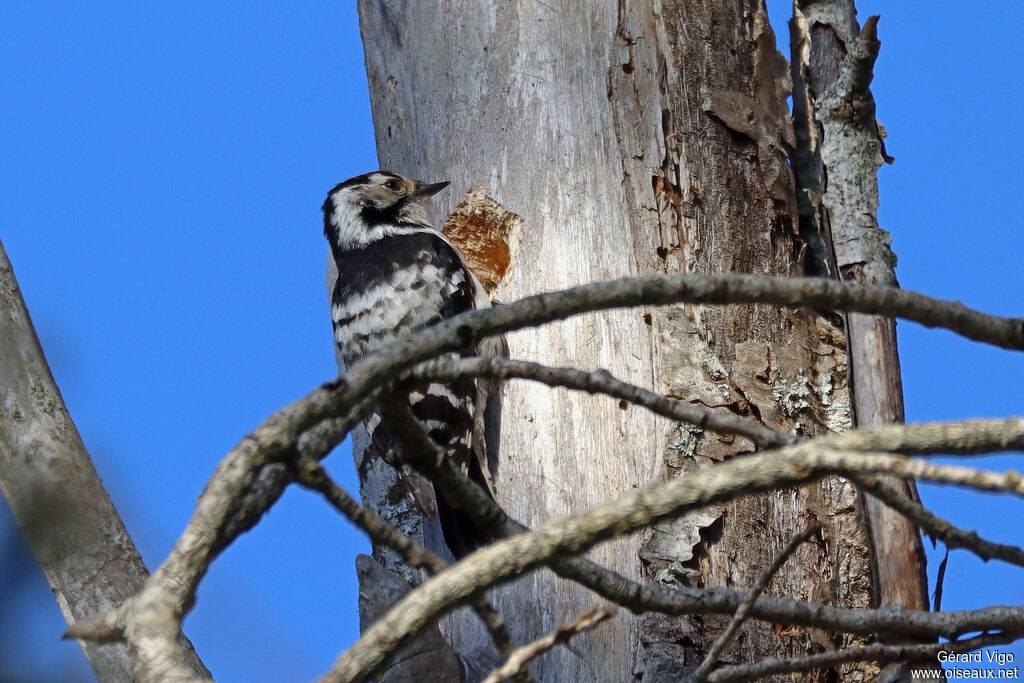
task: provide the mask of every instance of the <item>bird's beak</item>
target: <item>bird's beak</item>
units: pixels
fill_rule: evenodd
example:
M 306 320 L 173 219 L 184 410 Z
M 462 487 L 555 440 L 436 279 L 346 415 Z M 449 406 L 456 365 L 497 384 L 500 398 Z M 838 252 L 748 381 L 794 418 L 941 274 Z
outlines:
M 449 181 L 445 181 L 438 183 L 423 185 L 416 189 L 415 194 L 421 196 L 430 197 L 444 189 L 449 185 Z

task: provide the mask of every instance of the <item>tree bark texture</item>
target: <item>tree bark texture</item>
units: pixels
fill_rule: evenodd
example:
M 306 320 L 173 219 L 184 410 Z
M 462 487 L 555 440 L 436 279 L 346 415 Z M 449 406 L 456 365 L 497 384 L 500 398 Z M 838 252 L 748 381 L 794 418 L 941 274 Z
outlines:
M 793 165 L 798 179 L 803 233 L 819 236 L 831 250 L 828 274 L 855 283 L 898 286 L 895 273 L 896 258 L 890 248 L 891 236 L 878 225 L 877 212 L 879 201 L 877 170 L 887 159 L 869 87 L 880 45 L 876 35 L 877 16 L 866 21 L 862 32 L 852 0 L 801 0 L 791 26 L 793 51 L 794 115 L 799 142 Z M 850 313 L 847 318 L 854 424 L 869 425 L 905 422 L 902 387 L 894 319 Z M 916 525 L 872 496 L 864 496 L 862 503 L 871 543 L 876 604 L 884 607 L 898 605 L 921 610 L 929 609 L 924 549 Z M 916 500 L 914 483 L 888 478 L 884 482 Z
M 489 195 L 523 219 L 520 244 L 494 294 L 499 301 L 591 281 L 641 273 L 734 271 L 802 275 L 805 242 L 799 237 L 793 179 L 786 158 L 793 136 L 786 104 L 788 76 L 760 1 L 599 1 L 561 6 L 553 3 L 452 1 L 441 3 L 361 0 L 359 6 L 380 165 L 425 180 L 451 180 L 453 193 L 438 200 L 446 214 L 471 186 L 483 181 Z M 757 418 L 771 427 L 805 435 L 845 429 L 850 424 L 845 336 L 839 317 L 817 312 L 784 310 L 770 306 L 722 307 L 681 305 L 587 316 L 510 335 L 511 357 L 591 369 L 600 368 L 683 401 Z M 754 450 L 751 442 L 661 421 L 625 404 L 513 382 L 505 390 L 497 497 L 512 514 L 527 525 L 585 510 L 650 481 L 681 476 L 714 462 Z M 824 525 L 820 538 L 799 548 L 765 592 L 850 606 L 868 605 L 871 581 L 866 545 L 854 512 L 856 493 L 848 483 L 832 478 L 814 485 L 709 509 L 596 548 L 589 557 L 634 579 L 678 585 L 749 587 L 791 536 L 816 519 Z M 620 610 L 614 618 L 572 641 L 574 651 L 555 649 L 533 663 L 534 676 L 543 681 L 674 681 L 697 665 L 729 618 L 634 616 Z M 519 643 L 533 640 L 602 600 L 541 570 L 491 596 Z M 851 638 L 748 621 L 720 660 L 733 663 L 852 644 Z M 368 463 L 362 467 L 364 502 L 408 531 L 416 529 L 410 507 L 387 497 L 389 474 Z M 457 614 L 442 625 L 456 651 L 470 652 L 486 638 L 474 619 Z M 840 680 L 867 680 L 874 668 L 855 664 L 841 669 Z
M 57 603 L 68 623 L 91 618 L 117 606 L 140 588 L 148 572 L 101 483 L 63 401 L 44 358 L 6 253 L 0 244 L 0 368 L 0 487 L 16 520 L 38 560 L 55 595 Z M 127 649 L 121 644 L 101 645 L 79 641 L 99 681 L 132 681 Z

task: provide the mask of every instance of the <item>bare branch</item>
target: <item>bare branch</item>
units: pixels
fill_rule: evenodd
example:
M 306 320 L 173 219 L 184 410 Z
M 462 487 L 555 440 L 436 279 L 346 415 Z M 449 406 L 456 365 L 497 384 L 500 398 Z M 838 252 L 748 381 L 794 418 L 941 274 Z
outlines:
M 1024 495 L 1024 481 L 1018 473 L 997 474 L 950 466 L 938 466 L 887 454 L 824 450 L 804 444 L 759 456 L 737 458 L 645 489 L 583 515 L 544 525 L 539 530 L 500 541 L 471 555 L 457 566 L 447 569 L 420 587 L 414 599 L 404 598 L 339 659 L 323 681 L 354 681 L 370 676 L 396 646 L 444 610 L 463 601 L 485 587 L 498 584 L 564 554 L 582 553 L 598 542 L 621 535 L 661 519 L 745 495 L 802 484 L 829 475 L 863 471 L 918 478 Z
M 194 674 L 175 645 L 182 617 L 193 602 L 196 587 L 212 561 L 232 538 L 223 532 L 240 515 L 250 484 L 266 464 L 285 460 L 292 454 L 303 433 L 331 414 L 339 387 L 346 386 L 342 379 L 322 386 L 307 396 L 277 411 L 245 438 L 221 461 L 200 497 L 191 519 L 166 560 L 148 579 L 140 592 L 131 598 L 123 623 L 125 637 L 136 649 L 133 674 L 142 681 L 155 681 L 193 678 Z M 347 415 L 340 423 L 332 425 L 334 435 L 342 438 L 357 418 Z M 365 399 L 358 395 L 344 405 L 365 408 Z M 234 524 L 234 531 L 239 534 L 245 525 Z M 101 623 L 109 622 L 109 618 L 99 617 Z
M 758 577 L 739 606 L 726 628 L 715 641 L 698 668 L 693 672 L 688 680 L 697 683 L 704 681 L 718 658 L 746 619 L 752 606 L 763 592 L 770 580 L 799 546 L 821 531 L 821 523 L 815 522 L 793 537 L 785 547 L 775 556 L 770 564 Z
M 930 535 L 943 541 L 948 548 L 963 548 L 971 551 L 986 561 L 993 558 L 1024 567 L 1024 550 L 1018 547 L 990 542 L 981 538 L 973 531 L 966 531 L 935 515 L 918 503 L 911 500 L 885 484 L 876 478 L 862 475 L 851 475 L 850 480 L 917 524 L 920 528 Z
M 554 632 L 517 649 L 511 654 L 502 666 L 494 670 L 482 683 L 499 683 L 515 676 L 522 671 L 527 663 L 558 645 L 566 643 L 574 636 L 591 629 L 613 616 L 613 612 L 605 609 L 591 609 L 580 613 L 570 624 L 558 627 Z
M 423 360 L 442 350 L 458 349 L 475 339 L 567 318 L 581 313 L 643 305 L 663 305 L 677 303 L 722 304 L 771 304 L 788 307 L 809 307 L 830 310 L 866 313 L 910 320 L 926 326 L 944 328 L 967 338 L 1013 350 L 1024 350 L 1024 319 L 999 317 L 980 313 L 961 304 L 932 298 L 918 293 L 891 287 L 849 284 L 820 278 L 804 277 L 789 278 L 735 273 L 709 275 L 695 274 L 627 277 L 529 297 L 489 309 L 462 314 L 397 343 L 361 361 L 371 367 L 385 364 L 395 354 L 402 356 L 405 365 Z
M 1020 616 L 1010 608 L 993 608 L 968 612 L 934 614 L 901 609 L 859 610 L 833 607 L 786 598 L 763 597 L 750 609 L 753 617 L 774 622 L 809 626 L 864 635 L 881 633 L 922 634 L 953 637 L 964 631 L 997 628 Z M 954 423 L 879 427 L 858 430 L 816 440 L 834 447 L 888 449 L 898 452 L 955 452 L 973 453 L 1020 447 L 1024 421 L 1011 419 L 1001 421 L 977 420 Z M 671 588 L 658 584 L 639 584 L 582 557 L 564 557 L 551 561 L 551 568 L 562 577 L 578 582 L 605 598 L 638 613 L 649 610 L 675 615 L 702 613 L 733 614 L 746 594 L 728 589 Z M 474 484 L 447 463 L 439 452 L 410 463 L 463 503 L 467 512 L 497 537 L 512 536 L 528 529 L 512 519 Z M 402 429 L 417 429 L 417 422 L 403 424 Z
M 425 568 L 430 574 L 435 574 L 448 566 L 444 559 L 392 527 L 371 511 L 360 506 L 354 499 L 332 480 L 320 464 L 314 458 L 300 457 L 295 464 L 296 480 L 305 487 L 320 492 L 328 502 L 369 536 L 373 543 L 391 548 L 399 553 L 409 566 Z M 502 617 L 482 596 L 472 599 L 472 608 L 484 623 L 500 651 L 509 657 L 516 648 Z M 524 683 L 529 680 L 528 675 L 518 678 Z
M 67 623 L 72 627 L 111 605 L 121 604 L 142 585 L 147 575 L 146 567 L 97 474 L 44 357 L 6 252 L 0 243 L 0 375 L 0 488 L 21 530 L 37 558 Z M 123 646 L 101 647 L 85 641 L 79 642 L 95 674 L 100 680 L 125 680 L 130 677 L 130 654 Z M 168 645 L 176 650 L 190 672 L 206 672 L 187 639 L 174 632 Z M 117 636 L 117 625 L 105 628 L 104 643 Z
M 767 303 L 791 307 L 804 306 L 900 317 L 932 327 L 941 327 L 975 340 L 1014 350 L 1024 349 L 1024 319 L 994 317 L 970 309 L 957 302 L 947 302 L 892 287 L 854 285 L 817 278 L 788 278 L 729 273 L 713 275 L 673 275 L 624 278 L 528 297 L 515 302 L 459 315 L 393 344 L 359 361 L 340 379 L 326 387 L 333 387 L 333 411 L 320 413 L 320 418 L 331 416 L 361 419 L 401 370 L 446 351 L 464 348 L 477 339 L 559 320 L 586 312 L 641 305 L 662 305 L 676 303 Z
M 767 427 L 752 419 L 736 415 L 716 412 L 666 397 L 650 390 L 618 380 L 605 370 L 589 372 L 567 367 L 552 367 L 530 362 L 493 357 L 472 357 L 468 358 L 445 358 L 432 360 L 415 367 L 409 374 L 418 378 L 442 382 L 480 376 L 501 379 L 516 378 L 534 380 L 553 387 L 563 387 L 595 394 L 600 393 L 645 407 L 654 413 L 673 420 L 690 423 L 718 433 L 739 435 L 748 438 L 761 448 L 768 448 L 794 444 L 798 438 Z
M 1020 427 L 1010 424 L 1002 436 L 993 436 L 992 427 L 1001 428 L 988 420 L 942 424 L 883 427 L 827 437 L 818 442 L 842 448 L 880 450 L 908 453 L 923 452 L 953 452 L 969 453 L 989 450 L 993 438 L 1007 448 L 1021 447 L 1014 435 Z M 724 612 L 723 603 L 735 605 L 739 598 L 725 590 L 713 594 L 688 595 L 660 586 L 640 585 L 581 558 L 563 558 L 553 563 L 552 568 L 563 577 L 575 580 L 613 601 L 639 612 L 648 609 L 673 614 L 700 612 Z M 614 396 L 631 400 L 645 389 L 629 387 L 621 390 L 605 373 L 584 373 L 575 369 L 549 368 L 519 361 L 461 359 L 454 361 L 432 361 L 415 368 L 416 376 L 443 381 L 479 373 L 499 377 L 525 377 L 554 384 L 589 390 L 597 385 Z M 761 601 L 755 611 L 759 617 L 778 622 L 810 624 L 865 634 L 886 629 L 881 623 L 865 629 L 864 619 L 885 618 L 884 610 L 870 616 L 862 611 L 849 611 L 794 601 L 776 605 L 775 598 Z M 491 530 L 497 537 L 520 532 L 524 527 L 506 517 L 505 527 Z M 448 490 L 463 500 L 467 499 L 466 485 Z M 689 419 L 669 409 L 658 413 L 674 419 Z M 665 399 L 651 392 L 651 403 L 658 408 Z M 975 432 L 988 435 L 979 439 L 974 439 Z M 919 632 L 908 629 L 907 633 L 915 635 Z
M 462 348 L 479 338 L 526 326 L 534 326 L 587 311 L 644 304 L 762 302 L 788 306 L 813 306 L 899 316 L 928 325 L 945 327 L 968 337 L 1008 348 L 1024 348 L 1024 332 L 1020 320 L 984 315 L 960 305 L 890 288 L 847 285 L 814 278 L 770 278 L 737 274 L 629 278 L 530 297 L 508 305 L 464 314 L 394 344 L 354 365 L 346 375 L 276 412 L 233 449 L 215 471 L 198 502 L 194 514 L 172 552 L 135 597 L 125 625 L 126 637 L 139 653 L 135 674 L 142 680 L 157 680 L 193 674 L 174 644 L 182 616 L 192 604 L 196 587 L 213 559 L 234 537 L 226 532 L 251 483 L 265 465 L 290 458 L 301 435 L 326 418 L 339 418 L 332 433 L 339 438 L 364 415 L 401 371 L 444 350 Z
M 973 455 L 1014 450 L 1024 450 L 1024 417 L 1010 417 L 1001 419 L 977 419 L 948 422 L 936 422 L 901 425 L 882 425 L 858 428 L 841 433 L 802 442 L 801 447 L 818 447 L 842 450 L 878 451 L 908 455 L 933 455 L 940 454 Z
M 443 382 L 471 377 L 518 378 L 534 380 L 548 385 L 607 395 L 635 403 L 669 419 L 688 422 L 717 432 L 741 435 L 766 448 L 795 444 L 796 437 L 779 432 L 748 418 L 717 413 L 665 397 L 650 390 L 623 382 L 603 370 L 588 372 L 573 368 L 556 368 L 530 362 L 510 359 L 469 357 L 436 359 L 422 363 L 407 373 L 403 380 L 417 378 Z M 919 455 L 943 453 L 977 454 L 1000 450 L 1024 449 L 1024 440 L 1019 435 L 1020 424 L 1011 420 L 980 419 L 952 422 L 903 425 L 879 425 L 818 438 L 813 442 L 841 450 L 866 450 Z
M 90 641 L 102 644 L 120 642 L 124 637 L 124 626 L 128 613 L 132 607 L 133 597 L 129 597 L 117 607 L 102 613 L 97 619 L 79 621 L 71 624 L 62 636 L 62 640 L 75 639 Z
M 326 500 L 342 514 L 367 534 L 373 543 L 395 549 L 410 567 L 424 568 L 434 575 L 439 572 L 448 565 L 440 556 L 419 544 L 406 535 L 391 527 L 373 512 L 362 507 L 345 491 L 333 481 L 317 461 L 302 457 L 295 464 L 296 479 L 302 486 L 321 493 Z
M 849 648 L 788 659 L 768 658 L 756 663 L 730 666 L 712 673 L 708 680 L 712 683 L 722 683 L 736 681 L 751 681 L 771 675 L 825 668 L 849 662 L 862 661 L 875 661 L 881 663 L 905 661 L 918 661 L 934 665 L 940 652 L 968 652 L 989 646 L 1009 643 L 1021 638 L 1021 631 L 995 635 L 982 635 L 958 642 L 918 645 L 873 645 Z

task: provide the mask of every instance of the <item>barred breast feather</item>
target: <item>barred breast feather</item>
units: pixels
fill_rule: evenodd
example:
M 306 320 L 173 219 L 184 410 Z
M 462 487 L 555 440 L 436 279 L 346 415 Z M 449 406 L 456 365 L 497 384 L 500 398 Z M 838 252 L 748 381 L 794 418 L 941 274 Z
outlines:
M 332 315 L 336 343 L 346 366 L 399 339 L 439 321 L 476 308 L 491 305 L 486 294 L 455 249 L 437 231 L 427 230 L 391 235 L 365 245 L 334 253 L 339 275 L 332 297 Z M 496 395 L 490 383 L 469 380 L 450 384 L 424 383 L 410 391 L 411 413 L 422 422 L 433 441 L 444 449 L 449 459 L 493 496 L 484 417 L 489 399 Z M 436 508 L 422 490 L 422 485 L 405 471 L 406 485 L 423 511 L 431 518 L 436 511 L 447 544 L 457 558 L 491 540 L 474 526 L 456 502 L 437 496 Z M 376 413 L 366 421 L 372 448 L 390 464 L 403 471 L 387 429 Z M 494 342 L 489 342 L 483 352 L 494 352 Z

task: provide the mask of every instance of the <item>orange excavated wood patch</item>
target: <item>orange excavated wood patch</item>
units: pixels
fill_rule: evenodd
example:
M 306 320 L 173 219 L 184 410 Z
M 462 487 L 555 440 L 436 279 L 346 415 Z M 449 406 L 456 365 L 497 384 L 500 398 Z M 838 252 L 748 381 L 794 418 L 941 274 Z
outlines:
M 518 245 L 522 220 L 520 216 L 506 209 L 494 199 L 486 195 L 482 182 L 471 188 L 444 223 L 443 233 L 462 253 L 469 267 L 490 293 L 502 282 L 508 270 Z

